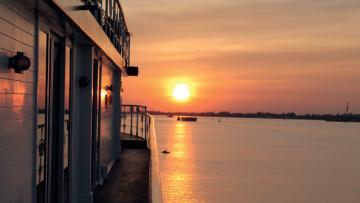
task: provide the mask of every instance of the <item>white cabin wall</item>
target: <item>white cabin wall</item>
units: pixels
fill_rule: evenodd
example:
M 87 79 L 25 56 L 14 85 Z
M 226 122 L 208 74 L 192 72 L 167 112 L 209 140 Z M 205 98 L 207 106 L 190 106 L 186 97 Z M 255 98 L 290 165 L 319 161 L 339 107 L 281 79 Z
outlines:
M 1 0 L 0 3 L 0 99 L 0 172 L 0 202 L 32 202 L 33 198 L 33 179 L 34 171 L 33 162 L 34 124 L 34 96 L 35 92 L 34 75 L 35 39 L 35 19 L 34 15 L 30 9 L 17 1 Z M 21 74 L 17 74 L 8 68 L 8 59 L 16 54 L 17 51 L 25 52 L 27 56 L 31 58 L 32 65 L 30 69 Z

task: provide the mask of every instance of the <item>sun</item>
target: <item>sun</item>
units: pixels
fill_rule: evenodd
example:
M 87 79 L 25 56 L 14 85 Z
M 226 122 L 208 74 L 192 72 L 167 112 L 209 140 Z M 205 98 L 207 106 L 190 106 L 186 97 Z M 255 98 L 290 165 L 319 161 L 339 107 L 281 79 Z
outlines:
M 178 84 L 174 87 L 173 92 L 173 94 L 172 94 L 174 98 L 178 101 L 184 101 L 188 99 L 190 95 L 189 89 L 187 85 L 185 84 Z

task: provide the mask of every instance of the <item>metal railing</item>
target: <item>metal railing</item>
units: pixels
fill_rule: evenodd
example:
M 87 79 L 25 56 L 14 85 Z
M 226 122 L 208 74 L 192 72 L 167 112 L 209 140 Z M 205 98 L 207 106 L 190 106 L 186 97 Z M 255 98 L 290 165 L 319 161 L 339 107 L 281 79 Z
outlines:
M 121 134 L 125 135 L 129 135 L 139 137 L 149 141 L 150 128 L 151 122 L 151 118 L 149 114 L 147 112 L 147 108 L 146 106 L 136 105 L 122 105 L 121 110 Z
M 38 127 L 38 131 L 37 136 L 38 134 L 37 145 L 37 167 L 37 184 L 38 184 L 44 180 L 44 174 L 45 156 L 45 149 L 46 151 L 45 144 L 45 123 L 43 124 L 39 124 Z
M 83 0 L 84 4 L 84 9 L 90 10 L 99 24 L 103 29 L 114 46 L 122 56 L 125 60 L 125 64 L 127 67 L 130 63 L 130 34 L 127 27 L 122 8 L 120 4 L 119 0 Z
M 38 135 L 37 142 L 37 176 L 36 180 L 38 184 L 44 180 L 45 179 L 44 175 L 46 157 L 46 139 L 45 135 L 46 125 L 45 123 L 42 123 L 37 125 L 37 137 Z M 64 170 L 67 166 L 68 168 L 69 160 L 68 148 L 69 146 L 69 140 L 70 124 L 69 119 L 65 119 L 64 122 L 64 155 L 63 153 L 64 159 Z

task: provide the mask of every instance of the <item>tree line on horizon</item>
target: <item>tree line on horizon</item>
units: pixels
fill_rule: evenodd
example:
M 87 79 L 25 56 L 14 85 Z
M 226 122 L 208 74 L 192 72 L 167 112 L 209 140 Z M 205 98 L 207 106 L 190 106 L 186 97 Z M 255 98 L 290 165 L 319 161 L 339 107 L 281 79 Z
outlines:
M 171 112 L 153 111 L 149 111 L 150 114 L 155 115 L 188 116 L 194 116 L 217 117 L 222 117 L 245 118 L 257 118 L 280 119 L 292 119 L 315 120 L 337 121 L 342 122 L 360 122 L 360 114 L 355 114 L 351 113 L 345 114 L 301 114 L 297 115 L 295 112 L 277 113 L 264 112 L 248 113 L 243 113 L 226 111 L 218 112 Z

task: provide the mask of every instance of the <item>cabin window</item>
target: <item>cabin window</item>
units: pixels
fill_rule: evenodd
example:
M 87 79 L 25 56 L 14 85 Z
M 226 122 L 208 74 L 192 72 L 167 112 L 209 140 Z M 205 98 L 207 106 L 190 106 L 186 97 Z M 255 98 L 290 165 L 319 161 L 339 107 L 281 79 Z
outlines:
M 72 50 L 70 47 L 66 46 L 65 51 L 65 62 L 64 83 L 64 151 L 64 157 L 63 161 L 64 173 L 64 202 L 67 202 L 69 198 L 69 188 L 70 181 L 69 181 L 70 159 L 70 148 L 71 126 L 71 60 Z

